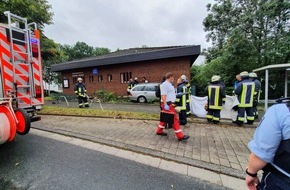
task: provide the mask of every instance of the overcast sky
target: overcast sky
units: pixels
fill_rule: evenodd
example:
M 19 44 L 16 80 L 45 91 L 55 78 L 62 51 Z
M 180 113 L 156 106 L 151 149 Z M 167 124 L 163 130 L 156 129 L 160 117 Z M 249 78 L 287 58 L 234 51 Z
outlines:
M 54 12 L 53 24 L 45 27 L 45 35 L 53 40 L 57 43 L 74 45 L 78 40 L 84 42 L 91 46 L 98 47 L 105 47 L 114 51 L 118 48 L 123 49 L 137 47 L 144 45 L 152 47 L 161 46 L 192 45 L 201 45 L 202 49 L 210 46 L 206 41 L 202 23 L 207 14 L 206 5 L 214 0 L 68 0 L 47 0 L 52 6 L 52 12 Z

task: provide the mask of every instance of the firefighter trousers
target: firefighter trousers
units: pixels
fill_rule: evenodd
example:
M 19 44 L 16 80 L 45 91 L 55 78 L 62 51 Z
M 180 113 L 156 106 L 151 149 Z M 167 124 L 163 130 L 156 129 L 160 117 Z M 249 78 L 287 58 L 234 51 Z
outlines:
M 187 123 L 187 111 L 185 110 L 181 110 L 179 113 L 179 124 L 182 125 L 186 125 Z
M 85 107 L 89 107 L 88 98 L 87 97 L 79 96 L 78 97 L 79 108 Z
M 221 110 L 219 109 L 208 109 L 208 112 L 206 116 L 207 120 L 210 122 L 212 121 L 214 123 L 219 123 L 220 119 L 220 114 Z
M 173 113 L 174 113 L 174 119 L 173 128 L 178 139 L 182 139 L 184 136 L 184 135 L 180 127 L 177 113 L 173 105 L 171 105 L 173 104 L 169 105 L 169 111 Z M 164 130 L 167 123 L 163 122 L 160 121 L 156 131 L 157 134 L 162 134 Z M 162 110 L 164 110 L 164 105 L 162 102 L 161 105 Z
M 186 105 L 186 112 L 187 116 L 190 116 L 191 114 L 190 106 L 190 102 L 187 102 Z
M 253 107 L 239 107 L 238 110 L 237 123 L 241 125 L 244 123 L 245 117 L 245 111 L 247 115 L 246 119 L 247 117 L 247 123 L 249 124 L 253 124 L 254 120 L 254 118 Z

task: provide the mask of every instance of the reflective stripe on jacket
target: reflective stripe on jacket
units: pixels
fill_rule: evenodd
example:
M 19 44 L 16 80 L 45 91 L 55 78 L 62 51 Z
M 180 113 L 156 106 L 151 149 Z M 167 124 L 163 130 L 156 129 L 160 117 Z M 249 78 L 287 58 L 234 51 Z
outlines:
M 77 83 L 74 88 L 74 91 L 76 95 L 81 96 L 85 96 L 85 95 L 87 91 L 85 85 L 82 83 Z
M 225 101 L 225 91 L 224 87 L 220 84 L 212 84 L 207 87 L 208 93 L 208 105 L 209 109 L 216 109 L 221 110 L 222 108 L 223 101 Z
M 186 83 L 182 83 L 178 85 L 177 89 L 177 93 L 182 93 L 181 95 L 177 95 L 176 98 L 176 102 L 177 106 L 181 107 L 180 108 L 180 110 L 186 110 L 186 100 L 187 88 L 185 84 Z
M 255 83 L 249 80 L 250 79 L 246 79 L 240 82 L 235 90 L 235 94 L 238 95 L 239 105 L 237 106 L 242 107 L 251 107 L 253 106 L 253 102 L 255 90 Z

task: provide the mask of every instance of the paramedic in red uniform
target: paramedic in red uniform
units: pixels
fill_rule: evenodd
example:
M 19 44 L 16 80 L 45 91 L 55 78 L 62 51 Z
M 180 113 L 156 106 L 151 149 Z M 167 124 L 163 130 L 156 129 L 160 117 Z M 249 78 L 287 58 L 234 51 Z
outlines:
M 185 135 L 184 135 L 180 127 L 178 117 L 175 109 L 173 104 L 176 100 L 176 96 L 174 87 L 173 85 L 174 77 L 173 73 L 170 72 L 165 75 L 166 79 L 162 84 L 161 87 L 161 109 L 165 111 L 169 111 L 173 113 L 174 113 L 174 119 L 173 128 L 179 141 L 186 140 L 191 136 Z M 158 128 L 157 126 L 156 134 L 159 135 L 163 136 L 167 136 L 167 132 L 166 134 L 164 131 L 166 124 L 165 122 L 160 122 Z
M 85 85 L 81 82 L 83 82 L 83 79 L 82 78 L 78 78 L 78 82 L 76 84 L 74 88 L 74 91 L 77 96 L 79 104 L 79 108 L 88 107 L 89 107 L 88 98 L 86 94 L 87 91 Z

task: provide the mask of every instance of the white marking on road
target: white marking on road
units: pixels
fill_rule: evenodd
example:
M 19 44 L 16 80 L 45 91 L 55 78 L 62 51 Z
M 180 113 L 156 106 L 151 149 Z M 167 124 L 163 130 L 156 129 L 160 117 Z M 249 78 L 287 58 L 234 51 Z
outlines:
M 211 183 L 225 186 L 225 187 L 237 190 L 242 190 L 246 189 L 246 186 L 244 180 L 228 176 L 223 174 L 219 174 L 214 172 L 199 168 L 162 159 L 151 156 L 140 154 L 133 152 L 109 146 L 104 145 L 97 143 L 72 137 L 68 137 L 66 136 L 44 131 L 35 129 L 31 129 L 30 134 L 52 139 L 81 147 L 95 151 L 101 152 L 112 155 L 122 158 L 130 160 L 146 165 L 168 171 L 185 175 L 207 181 Z

